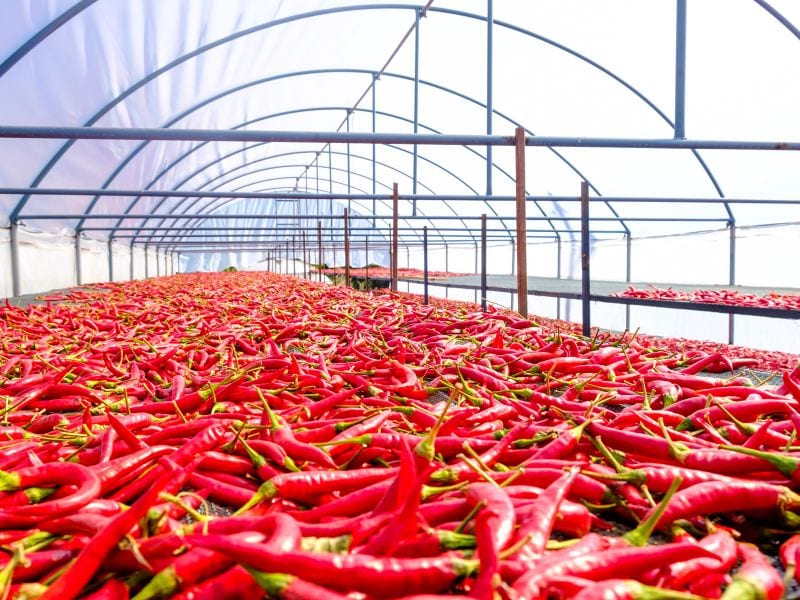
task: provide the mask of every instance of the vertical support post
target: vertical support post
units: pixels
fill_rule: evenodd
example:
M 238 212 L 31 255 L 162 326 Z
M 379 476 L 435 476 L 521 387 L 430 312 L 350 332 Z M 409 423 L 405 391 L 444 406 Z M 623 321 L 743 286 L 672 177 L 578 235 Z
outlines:
M 343 218 L 344 253 L 345 269 L 345 286 L 350 288 L 350 249 L 348 220 L 348 209 L 345 207 Z
M 728 224 L 729 230 L 729 285 L 734 287 L 736 280 L 736 226 L 735 221 L 731 220 Z M 734 344 L 734 323 L 735 317 L 732 312 L 728 317 L 728 344 Z
M 675 139 L 685 139 L 685 86 L 686 64 L 686 36 L 687 0 L 677 0 L 676 5 L 676 40 L 675 95 L 674 136 Z
M 474 273 L 480 273 L 479 266 L 479 243 L 476 241 L 474 244 L 474 256 L 475 260 Z M 478 296 L 479 290 L 475 288 L 474 293 L 474 303 L 477 304 L 478 302 Z
M 329 194 L 333 193 L 332 185 L 333 187 L 332 170 L 332 153 L 331 144 L 328 144 L 328 172 Z M 333 225 L 334 205 L 334 201 L 332 197 L 329 201 L 329 214 L 331 218 L 328 222 L 331 224 L 330 231 L 330 241 L 334 242 L 334 229 Z M 335 249 L 334 251 L 334 258 L 335 256 Z
M 76 229 L 75 234 L 75 254 L 76 276 L 76 285 L 79 286 L 83 284 L 82 277 L 81 245 L 81 234 L 79 229 Z
M 485 213 L 481 215 L 481 255 L 480 278 L 480 283 L 481 309 L 485 312 L 487 309 L 487 253 L 487 217 Z
M 319 279 L 321 283 L 324 276 L 321 271 L 323 267 L 322 266 L 324 262 L 323 258 L 322 237 L 322 225 L 320 220 L 317 220 L 317 250 L 318 258 L 317 262 L 319 266 Z
M 133 281 L 135 277 L 134 261 L 135 259 L 134 252 L 135 246 L 134 246 L 133 239 L 129 245 L 129 270 L 130 268 L 129 276 L 129 281 Z
M 378 78 L 378 74 L 373 72 L 373 81 L 371 89 L 371 105 L 372 127 L 372 133 L 376 133 L 376 90 Z M 376 144 L 372 144 L 372 192 L 373 196 L 376 194 Z M 376 199 L 373 197 L 372 202 L 372 227 L 376 228 Z
M 445 264 L 445 272 L 449 272 L 449 248 L 448 244 L 444 244 Z M 449 298 L 449 286 L 445 286 L 445 298 Z
M 351 143 L 347 142 L 346 147 L 346 154 L 347 186 L 347 191 L 348 195 L 352 193 L 351 182 L 351 153 L 350 144 Z M 346 116 L 346 130 L 349 134 L 350 130 L 350 120 L 351 112 L 352 111 L 348 110 Z M 347 198 L 347 207 L 350 208 L 351 206 L 351 199 Z
M 416 135 L 418 131 L 419 111 L 419 59 L 420 51 L 419 47 L 420 37 L 420 27 L 421 9 L 416 10 L 415 35 L 414 60 L 413 112 L 413 131 Z M 413 146 L 412 187 L 412 193 L 414 197 L 412 200 L 412 216 L 417 216 L 417 202 L 416 198 L 417 190 L 418 164 L 418 146 L 415 142 Z
M 160 276 L 160 270 L 159 253 L 160 251 L 158 246 L 156 246 L 155 253 L 155 263 L 156 277 Z
M 581 255 L 582 277 L 582 333 L 585 337 L 589 337 L 591 333 L 590 312 L 590 250 L 589 227 L 589 189 L 587 181 L 581 181 L 581 188 L 580 202 L 581 206 Z
M 109 236 L 107 242 L 108 264 L 108 281 L 113 283 L 114 279 L 113 254 L 113 239 Z
M 144 257 L 145 275 L 145 279 L 149 278 L 149 261 L 148 252 L 149 252 L 147 243 L 146 245 L 145 243 L 144 250 Z
M 10 224 L 10 255 L 11 263 L 12 285 L 12 296 L 19 296 L 21 292 L 20 271 L 19 242 L 18 233 L 18 221 L 12 220 Z
M 562 240 L 560 236 L 557 239 L 557 264 L 556 275 L 558 279 L 561 279 L 562 273 Z M 561 306 L 562 302 L 560 297 L 556 297 L 556 318 L 559 319 L 561 318 Z
M 625 236 L 626 242 L 626 283 L 630 283 L 632 270 L 632 240 L 630 232 L 626 232 Z M 625 308 L 625 324 L 626 330 L 630 330 L 630 313 L 631 305 L 626 303 Z
M 428 261 L 428 227 L 424 225 L 423 230 L 423 301 L 424 305 L 428 305 L 429 301 L 429 284 Z
M 398 187 L 398 183 L 393 183 L 392 190 L 392 247 L 390 271 L 391 275 L 390 288 L 393 292 L 397 292 L 398 268 L 398 255 L 399 251 L 398 244 L 399 231 L 398 212 L 398 206 L 399 202 Z
M 365 238 L 365 277 L 368 288 L 369 286 L 369 266 L 370 262 L 369 255 L 369 234 L 367 234 Z
M 486 98 L 486 135 L 492 135 L 493 127 L 493 31 L 494 27 L 493 8 L 493 0 L 487 0 L 487 38 L 486 59 L 487 63 Z M 491 197 L 493 188 L 492 181 L 493 146 L 487 144 L 486 149 L 486 195 Z
M 516 175 L 516 228 L 518 312 L 524 318 L 528 316 L 527 258 L 526 206 L 525 179 L 525 132 L 523 127 L 517 127 L 515 131 Z
M 309 271 L 309 264 L 307 251 L 306 238 L 306 233 L 305 228 L 302 232 L 302 244 L 303 266 L 303 278 L 307 280 L 310 276 Z

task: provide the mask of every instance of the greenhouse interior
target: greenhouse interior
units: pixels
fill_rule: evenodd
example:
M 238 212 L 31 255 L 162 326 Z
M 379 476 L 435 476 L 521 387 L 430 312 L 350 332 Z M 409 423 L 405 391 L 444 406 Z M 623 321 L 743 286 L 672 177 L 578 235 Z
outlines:
M 800 599 L 800 274 L 795 256 L 800 231 L 800 4 L 794 0 L 439 0 L 374 4 L 343 0 L 7 0 L 0 3 L 0 443 L 0 597 L 19 599 L 477 598 L 486 600 L 636 598 Z

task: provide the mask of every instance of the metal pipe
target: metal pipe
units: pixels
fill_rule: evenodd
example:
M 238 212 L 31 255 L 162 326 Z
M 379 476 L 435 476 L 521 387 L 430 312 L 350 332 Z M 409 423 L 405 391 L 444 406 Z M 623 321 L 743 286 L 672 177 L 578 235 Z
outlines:
M 486 19 L 487 27 L 487 39 L 486 58 L 487 62 L 486 83 L 486 135 L 492 135 L 493 124 L 492 120 L 493 114 L 493 33 L 494 25 L 493 0 L 487 0 L 487 15 Z M 486 154 L 486 194 L 491 196 L 493 187 L 492 184 L 492 166 L 493 158 L 492 147 L 487 145 L 485 150 Z
M 729 285 L 734 287 L 736 280 L 736 224 L 733 220 L 729 222 Z M 735 331 L 734 318 L 734 314 L 730 313 L 728 319 L 728 344 L 734 344 Z
M 344 212 L 343 226 L 344 244 L 345 280 L 345 286 L 350 288 L 350 244 L 348 228 L 348 211 L 345 207 Z
M 557 240 L 557 262 L 556 277 L 561 280 L 562 272 L 562 239 L 559 237 Z M 556 298 L 556 318 L 559 319 L 561 318 L 561 297 Z
M 81 234 L 79 230 L 76 230 L 75 235 L 75 253 L 76 275 L 76 285 L 78 286 L 82 285 L 82 272 L 81 249 Z
M 685 94 L 686 72 L 686 28 L 687 6 L 686 0 L 676 0 L 676 47 L 675 70 L 675 105 L 674 128 L 674 137 L 677 139 L 685 139 Z
M 391 281 L 390 288 L 392 292 L 397 292 L 398 266 L 399 237 L 398 220 L 398 184 L 393 182 L 392 227 L 392 241 L 391 264 Z
M 113 253 L 113 241 L 110 237 L 107 241 L 108 268 L 108 281 L 113 283 L 114 279 Z
M 590 310 L 590 244 L 589 221 L 589 190 L 587 181 L 581 181 L 581 256 L 582 276 L 581 280 L 582 320 L 582 333 L 585 338 L 591 336 Z
M 318 269 L 320 270 L 319 277 L 320 281 L 323 281 L 323 276 L 321 272 L 324 264 L 323 254 L 322 237 L 322 230 L 321 221 L 317 220 L 317 239 Z
M 132 242 L 129 246 L 129 280 L 132 281 L 135 279 L 134 266 L 134 262 L 135 258 L 134 253 L 135 247 Z
M 632 270 L 632 239 L 630 233 L 627 233 L 625 237 L 626 241 L 626 283 L 630 283 Z M 626 330 L 630 330 L 631 326 L 630 319 L 630 305 L 625 305 L 625 324 Z
M 15 221 L 11 221 L 10 226 L 10 256 L 11 268 L 12 290 L 12 296 L 18 296 L 21 294 L 20 275 L 19 241 L 18 232 L 19 223 Z
M 525 137 L 523 128 L 517 126 L 516 131 L 515 165 L 516 169 L 516 228 L 517 272 L 518 311 L 525 319 L 528 315 L 527 260 L 526 225 L 525 164 Z
M 428 288 L 429 284 L 428 261 L 428 227 L 424 225 L 423 230 L 423 304 L 428 306 L 429 300 L 429 290 Z
M 481 255 L 480 278 L 481 304 L 481 309 L 485 312 L 487 308 L 487 254 L 486 223 L 486 214 L 481 214 Z
M 511 146 L 515 144 L 514 137 L 496 135 L 400 133 L 286 131 L 262 130 L 238 130 L 138 128 L 22 126 L 0 126 L 0 138 L 51 139 L 87 139 L 197 141 L 324 143 L 457 145 L 474 146 Z M 538 147 L 641 148 L 717 150 L 800 150 L 800 142 L 778 141 L 705 140 L 649 138 L 623 138 L 556 136 L 530 136 L 525 138 L 525 145 Z
M 371 116 L 372 132 L 375 133 L 377 129 L 376 126 L 376 99 L 377 73 L 373 77 L 373 82 L 371 88 Z M 376 194 L 376 144 L 371 145 L 372 153 L 372 193 Z M 372 204 L 373 224 L 373 228 L 376 224 L 374 216 L 376 213 L 376 201 L 373 197 Z
M 415 34 L 414 61 L 413 107 L 413 130 L 414 134 L 418 134 L 419 114 L 419 59 L 420 51 L 419 47 L 420 37 L 420 29 L 419 25 L 421 13 L 418 9 L 416 12 L 416 17 L 414 30 Z M 418 144 L 414 143 L 413 148 L 412 173 L 412 193 L 417 194 L 418 166 Z M 417 216 L 417 206 L 416 201 L 412 201 L 412 215 Z
M 296 191 L 270 192 L 217 191 L 189 190 L 143 190 L 96 188 L 5 187 L 0 187 L 0 195 L 96 196 L 149 197 L 207 198 L 232 199 L 282 199 L 337 200 L 379 200 L 388 201 L 392 199 L 392 194 L 344 193 L 316 193 Z M 800 199 L 728 198 L 609 196 L 603 196 L 603 201 L 619 203 L 716 204 L 730 205 L 737 204 L 750 204 L 789 205 L 800 204 Z M 516 195 L 456 194 L 447 194 L 446 199 L 458 201 L 476 201 L 509 202 L 516 201 Z M 579 196 L 540 196 L 527 194 L 526 200 L 540 202 L 547 201 L 565 203 L 580 203 Z M 441 202 L 444 196 L 436 194 L 400 194 L 399 199 L 406 200 Z M 192 215 L 170 214 L 169 218 L 191 217 Z M 133 218 L 140 216 L 135 213 L 125 213 L 126 217 Z M 73 214 L 71 218 L 78 218 L 84 215 Z M 559 220 L 555 215 L 547 218 Z M 488 218 L 503 218 L 498 216 Z
M 626 221 L 641 222 L 729 222 L 728 218 L 653 217 L 626 217 Z M 140 215 L 108 214 L 94 214 L 92 215 L 82 215 L 81 218 L 90 219 L 108 219 L 113 218 L 145 220 L 167 218 L 175 218 L 175 215 L 155 214 Z M 220 220 L 233 220 L 252 219 L 254 215 L 244 214 L 196 214 L 183 216 L 179 218 L 212 218 Z M 477 216 L 447 215 L 438 217 L 424 216 L 406 216 L 402 217 L 404 221 L 421 220 L 429 221 L 433 219 L 444 221 L 453 220 L 478 220 Z M 19 220 L 65 220 L 78 218 L 73 214 L 52 214 L 50 215 L 29 215 L 21 216 Z M 547 217 L 527 216 L 525 221 L 560 221 L 567 222 L 580 221 L 579 217 Z M 598 222 L 618 222 L 619 218 L 611 217 L 598 217 L 592 220 Z M 499 221 L 506 221 L 515 220 L 514 217 L 489 216 L 488 220 Z M 297 218 L 308 219 L 317 218 L 319 215 L 297 215 Z M 610 233 L 618 230 L 609 230 Z M 553 231 L 551 228 L 546 231 Z
M 310 279 L 309 267 L 309 263 L 307 251 L 306 238 L 306 231 L 302 230 L 302 243 L 303 265 L 303 279 Z
M 474 256 L 475 260 L 474 262 L 475 266 L 474 268 L 474 272 L 479 273 L 479 243 L 475 241 L 474 252 Z M 477 304 L 478 302 L 478 291 L 476 288 L 474 291 L 474 303 Z

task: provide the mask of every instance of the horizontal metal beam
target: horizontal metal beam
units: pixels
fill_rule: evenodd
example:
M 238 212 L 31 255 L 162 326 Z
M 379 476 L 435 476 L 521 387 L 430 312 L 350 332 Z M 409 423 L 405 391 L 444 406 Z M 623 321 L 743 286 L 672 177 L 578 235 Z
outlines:
M 233 231 L 226 237 L 234 237 L 253 236 L 259 233 L 272 233 L 276 232 L 291 233 L 314 232 L 318 231 L 327 232 L 343 232 L 343 227 L 319 227 L 315 225 L 311 225 L 303 227 L 234 227 L 199 228 L 192 231 L 198 232 L 182 239 L 194 239 L 210 237 L 223 237 L 226 233 L 212 233 L 216 231 L 221 232 Z M 575 233 L 574 229 L 562 229 L 554 230 L 549 228 L 527 230 L 534 233 Z M 348 231 L 353 232 L 363 231 L 368 232 L 381 231 L 380 227 L 348 227 Z M 464 227 L 444 227 L 437 228 L 437 232 L 464 232 Z M 597 234 L 608 233 L 623 234 L 625 230 L 596 230 L 590 232 Z M 114 235 L 114 239 L 141 238 L 138 234 Z M 168 233 L 174 231 L 167 226 L 157 228 L 143 228 L 144 232 L 152 229 Z M 486 232 L 497 233 L 505 233 L 507 238 L 507 230 L 503 228 L 489 228 Z M 397 227 L 401 231 L 420 231 L 415 227 Z M 126 230 L 138 230 L 138 228 L 126 228 Z M 190 228 L 178 228 L 178 231 L 185 230 Z M 387 226 L 388 230 L 392 226 Z
M 53 214 L 49 215 L 20 215 L 18 220 L 66 220 L 79 218 L 90 219 L 101 219 L 148 220 L 153 219 L 176 218 L 176 215 L 166 214 L 98 214 L 86 215 Z M 343 219 L 342 215 L 314 214 L 295 215 L 243 214 L 183 214 L 178 218 L 200 218 L 226 220 L 231 219 L 235 220 L 261 218 L 282 219 L 321 219 L 334 220 Z M 695 217 L 626 217 L 624 221 L 661 222 L 728 222 L 729 218 Z M 429 221 L 436 220 L 444 221 L 451 220 L 481 220 L 480 216 L 447 215 L 443 216 L 400 215 L 401 219 L 406 221 L 419 220 Z M 580 221 L 580 217 L 550 216 L 527 216 L 526 221 Z M 359 215 L 350 217 L 351 221 L 361 219 L 391 219 L 391 215 Z M 596 222 L 620 222 L 620 217 L 594 217 L 590 220 Z M 498 221 L 515 221 L 515 216 L 490 216 L 487 220 Z
M 55 139 L 104 139 L 127 140 L 198 141 L 262 142 L 400 144 L 486 146 L 514 146 L 515 136 L 455 134 L 385 133 L 355 132 L 322 132 L 300 131 L 133 128 L 87 127 L 0 126 L 0 138 Z M 525 146 L 550 147 L 629 148 L 745 150 L 800 150 L 800 142 L 776 141 L 706 140 L 648 138 L 618 138 L 551 136 L 526 136 Z
M 167 190 L 146 190 L 90 188 L 0 187 L 0 195 L 96 196 L 138 197 L 219 198 L 231 199 L 235 198 L 248 199 L 345 200 L 392 200 L 392 194 L 348 193 L 317 193 L 292 190 L 281 192 L 266 192 Z M 671 203 L 706 204 L 800 204 L 800 199 L 730 198 L 707 198 L 603 196 L 589 199 L 596 202 L 633 203 Z M 515 195 L 464 194 L 458 195 L 436 194 L 398 194 L 399 200 L 434 201 L 515 201 Z M 526 195 L 527 201 L 544 202 L 579 202 L 580 198 L 576 196 L 546 196 Z

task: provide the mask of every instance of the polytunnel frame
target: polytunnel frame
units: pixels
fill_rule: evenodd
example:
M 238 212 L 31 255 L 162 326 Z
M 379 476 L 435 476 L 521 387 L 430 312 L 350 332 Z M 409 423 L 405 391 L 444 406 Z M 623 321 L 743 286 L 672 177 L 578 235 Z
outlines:
M 683 86 L 683 70 L 685 58 L 685 28 L 686 4 L 685 0 L 677 0 L 677 12 L 678 16 L 676 28 L 677 35 L 676 48 L 676 83 L 675 87 L 676 95 L 676 104 L 675 109 L 676 121 L 674 125 L 675 137 L 683 137 Z M 493 20 L 492 14 L 492 2 L 489 0 L 488 5 L 488 13 L 487 17 L 482 17 L 467 13 L 461 13 L 458 11 L 448 11 L 448 9 L 433 9 L 431 10 L 442 12 L 449 12 L 472 18 L 481 19 L 487 23 L 487 40 L 488 50 L 487 54 L 491 55 L 491 44 L 492 28 L 494 24 L 500 24 L 501 22 Z M 265 26 L 271 26 L 278 21 L 296 20 L 299 18 L 306 18 L 320 14 L 330 12 L 338 12 L 346 10 L 354 10 L 370 8 L 372 7 L 341 7 L 327 11 L 318 11 L 315 13 L 306 13 L 299 15 L 294 15 L 285 19 L 270 22 Z M 776 18 L 799 39 L 800 37 L 796 28 L 795 28 L 773 8 L 768 5 L 768 3 L 758 0 L 755 1 Z M 674 147 L 685 147 L 691 150 L 702 164 L 702 160 L 697 154 L 697 150 L 701 148 L 710 148 L 719 147 L 713 143 L 704 145 L 702 144 L 691 147 L 687 146 L 671 146 Z M 420 17 L 425 15 L 425 11 L 431 6 L 429 1 L 425 8 L 413 7 L 402 7 L 416 10 L 416 19 L 415 26 L 419 24 Z M 491 187 L 491 161 L 487 160 L 487 188 Z M 609 75 L 622 82 L 603 68 L 584 57 L 579 57 Z M 734 226 L 733 216 L 727 203 L 723 203 L 730 216 L 729 224 L 732 231 Z M 418 61 L 419 57 L 418 50 L 415 56 L 415 79 L 418 79 Z M 491 76 L 489 72 L 487 76 L 487 80 L 489 84 L 487 91 L 488 98 L 491 99 Z M 491 123 L 492 111 L 487 109 L 487 129 L 491 129 Z M 192 55 L 198 55 L 201 48 L 192 53 L 181 58 L 180 63 L 187 59 Z M 606 146 L 601 141 L 600 145 L 591 147 L 627 147 L 613 144 Z M 775 147 L 782 147 L 790 149 L 795 149 L 792 144 L 785 145 L 779 144 Z M 753 149 L 765 149 L 770 147 L 772 143 L 768 143 Z M 225 42 L 224 38 L 207 47 L 213 47 Z M 554 44 L 562 49 L 574 54 L 572 50 L 560 45 Z M 744 147 L 736 144 L 731 145 L 723 146 L 729 148 Z M 491 146 L 487 144 L 487 159 L 491 151 Z M 417 109 L 416 100 L 416 88 L 415 91 L 415 118 Z M 15 233 L 13 225 L 16 225 L 16 221 L 12 221 L 12 233 Z M 399 8 L 396 6 L 382 6 L 385 8 Z M 486 70 L 491 71 L 491 61 L 488 61 L 489 69 Z M 488 109 L 492 100 L 487 101 L 487 107 Z M 416 28 L 417 36 L 417 49 L 419 32 Z M 651 106 L 655 111 L 660 112 L 655 106 Z M 263 25 L 253 29 L 266 28 Z M 708 170 L 707 173 L 713 180 L 713 177 Z M 75 218 L 76 215 L 70 215 L 69 218 Z M 239 32 L 241 34 L 248 33 L 249 31 Z M 633 91 L 639 95 L 638 92 L 629 87 Z M 88 6 L 90 2 L 83 3 Z M 416 142 L 414 145 L 416 155 Z M 166 70 L 158 70 L 162 73 Z M 154 75 L 159 72 L 155 72 L 150 75 Z M 529 145 L 539 145 L 537 144 L 526 144 Z M 654 147 L 645 145 L 644 147 Z M 16 208 L 20 208 L 18 203 Z M 7 60 L 3 66 L 6 66 Z M 349 112 L 347 117 L 349 120 Z M 663 117 L 669 122 L 665 116 Z M 409 34 L 407 34 L 405 40 Z M 531 35 L 538 36 L 528 33 Z
M 375 165 L 379 165 L 387 169 L 395 172 L 405 177 L 410 177 L 395 167 L 382 161 L 375 161 L 369 157 L 360 155 L 354 155 L 352 152 L 348 153 L 338 151 L 334 152 L 328 151 L 334 155 L 348 157 L 348 162 L 351 157 L 360 159 L 368 162 L 372 160 L 373 170 L 373 177 L 351 169 L 344 169 L 330 165 L 326 167 L 329 172 L 329 176 L 327 180 L 329 184 L 329 189 L 332 190 L 332 185 L 334 182 L 332 176 L 333 171 L 352 173 L 367 180 L 371 180 L 373 184 L 373 194 L 375 190 L 377 184 L 390 189 L 390 186 L 382 182 L 377 182 L 374 176 L 374 169 Z M 221 173 L 214 177 L 204 182 L 197 190 L 202 192 L 210 184 L 217 180 L 230 174 L 234 171 L 247 168 L 257 163 L 285 157 L 303 154 L 316 154 L 317 150 L 307 149 L 280 153 L 267 156 L 241 164 Z M 206 169 L 229 157 L 261 145 L 260 143 L 243 149 L 239 149 L 224 156 L 217 160 L 207 164 L 195 171 L 172 187 L 176 190 L 187 181 L 202 172 Z M 226 185 L 239 178 L 272 169 L 297 167 L 302 165 L 288 165 L 283 163 L 265 169 L 261 169 L 253 171 L 249 171 L 241 175 L 223 182 L 216 187 L 212 188 L 212 191 L 217 191 L 221 186 Z M 366 215 L 359 213 L 359 218 L 372 219 L 374 223 L 378 217 L 374 210 L 375 202 L 373 198 L 373 211 L 372 216 Z M 453 172 L 430 160 L 430 163 L 450 175 L 461 181 Z M 207 210 L 217 211 L 227 204 L 221 204 L 211 209 L 210 204 L 200 209 L 202 215 Z M 456 216 L 457 213 L 449 204 L 445 199 L 443 202 Z M 407 150 L 395 146 L 387 145 L 387 147 L 392 147 L 401 151 L 408 152 Z M 336 180 L 337 185 L 343 185 L 351 186 L 350 182 L 344 183 Z M 420 184 L 431 193 L 433 193 L 432 189 L 426 185 Z M 290 179 L 297 180 L 296 176 L 287 176 L 286 179 Z M 381 220 L 386 220 L 391 216 L 380 216 Z M 162 205 L 159 203 L 152 209 L 156 210 Z M 184 209 L 187 211 L 194 207 L 191 205 Z M 177 213 L 173 221 L 181 218 Z M 131 203 L 126 211 L 131 209 L 134 203 Z M 208 218 L 213 218 L 214 214 L 210 212 Z M 290 217 L 294 215 L 279 215 L 282 217 Z M 238 191 L 243 188 L 237 188 L 231 191 Z M 293 189 L 297 192 L 297 183 Z M 331 211 L 333 205 L 331 199 Z M 285 199 L 292 199 L 290 196 Z M 177 205 L 173 209 L 177 209 Z
M 157 76 L 201 53 L 248 34 L 302 19 L 342 12 L 385 9 L 398 10 L 414 10 L 416 17 L 414 25 L 404 37 L 382 69 L 386 68 L 412 31 L 415 32 L 414 115 L 414 131 L 417 132 L 419 69 L 419 21 L 429 11 L 484 21 L 487 25 L 487 104 L 487 133 L 491 133 L 492 123 L 492 69 L 493 27 L 500 26 L 527 35 L 568 53 L 611 77 L 641 99 L 667 122 L 675 128 L 676 136 L 683 131 L 683 80 L 685 60 L 685 40 L 686 0 L 677 0 L 676 45 L 676 123 L 672 124 L 668 117 L 653 103 L 634 87 L 598 63 L 570 48 L 526 29 L 493 18 L 493 1 L 487 0 L 487 16 L 450 9 L 431 8 L 431 0 L 423 7 L 412 5 L 360 5 L 312 11 L 269 21 L 215 41 L 177 58 L 170 63 L 154 71 L 121 94 L 86 123 L 90 125 L 97 121 L 112 107 Z M 71 144 L 67 142 L 36 178 L 33 186 L 38 185 Z M 11 214 L 12 224 L 16 221 L 29 196 L 24 195 Z M 692 151 L 721 195 L 721 191 L 709 169 L 694 148 Z M 487 191 L 491 190 L 491 170 L 490 149 L 487 145 Z M 374 84 L 379 75 L 375 73 L 371 86 L 374 91 Z M 415 147 L 414 172 L 416 176 L 416 144 Z M 369 89 L 358 99 L 356 106 L 366 95 Z M 413 188 L 416 193 L 416 177 Z M 412 212 L 416 212 L 415 201 Z M 346 120 L 349 125 L 349 112 Z
M 527 315 L 527 241 L 525 207 L 528 196 L 525 191 L 525 149 L 529 146 L 539 147 L 546 146 L 597 148 L 760 150 L 781 150 L 800 151 L 800 142 L 665 139 L 661 138 L 587 138 L 544 136 L 526 137 L 523 127 L 517 127 L 513 137 L 492 135 L 455 135 L 318 132 L 298 131 L 251 131 L 170 129 L 1 126 L 0 137 L 14 138 L 121 139 L 144 139 L 180 141 L 192 140 L 286 142 L 306 142 L 382 144 L 483 145 L 514 146 L 516 159 L 517 242 L 516 246 L 518 263 L 516 291 L 521 315 Z M 583 320 L 584 333 L 588 335 L 590 324 L 590 301 L 613 302 L 629 305 L 643 303 L 629 299 L 610 299 L 590 294 L 589 261 L 589 184 L 584 181 L 581 185 L 581 233 Z M 741 310 L 737 307 L 702 307 L 687 303 L 659 301 L 660 305 L 729 313 L 729 337 L 732 337 L 733 314 L 760 314 L 787 318 L 786 313 L 791 311 L 760 309 L 754 313 L 751 306 Z M 396 287 L 398 250 L 397 209 L 398 190 L 393 184 L 392 283 Z M 28 193 L 77 194 L 78 190 L 46 190 L 39 188 L 1 188 L 0 193 L 14 193 L 22 190 Z M 92 215 L 85 218 L 136 218 L 146 220 L 159 218 L 163 215 Z M 719 221 L 725 219 L 647 217 L 651 221 Z M 116 190 L 96 190 L 92 193 L 126 195 L 143 194 L 141 190 L 123 194 Z M 75 216 L 37 215 L 30 218 L 45 219 L 71 218 Z M 12 249 L 17 242 L 16 229 L 12 226 Z M 224 215 L 226 219 L 252 217 L 248 215 Z M 201 195 L 194 191 L 171 194 L 195 196 Z M 596 221 L 619 221 L 617 218 L 599 217 Z M 726 198 L 717 202 L 731 203 Z M 481 219 L 484 224 L 487 218 L 484 214 Z M 484 199 L 497 199 L 493 195 Z M 788 202 L 774 200 L 766 202 Z
M 303 112 L 348 110 L 368 112 L 384 116 L 411 123 L 412 120 L 397 114 L 373 109 L 350 109 L 346 107 L 321 106 L 319 107 L 308 107 L 275 113 L 247 121 L 230 128 L 238 129 L 273 118 L 293 114 L 298 114 Z M 203 171 L 236 154 L 248 151 L 265 144 L 258 143 L 244 148 L 237 149 L 214 160 L 207 163 L 173 185 L 172 190 L 178 188 Z M 149 189 L 162 177 L 181 161 L 208 143 L 203 142 L 185 152 L 163 169 L 143 189 Z M 419 159 L 424 161 L 441 170 L 477 195 L 478 191 L 451 170 L 438 163 L 420 155 Z M 499 165 L 494 165 L 495 168 L 513 182 L 513 177 Z M 387 144 L 386 147 L 409 153 L 412 152 L 398 146 Z M 419 125 L 431 133 L 442 133 L 434 128 L 421 124 Z M 133 208 L 140 198 L 135 198 L 125 211 L 127 214 Z M 307 150 L 297 152 L 312 153 L 318 156 L 325 151 Z M 316 180 L 320 182 L 319 173 L 319 163 L 314 161 L 317 173 Z M 381 162 L 375 160 L 374 146 L 372 162 L 386 166 Z M 301 175 L 297 177 L 298 182 L 304 175 L 307 181 L 307 170 Z M 455 210 L 444 200 L 445 205 L 455 214 Z M 464 147 L 470 151 L 480 156 L 472 147 Z M 158 210 L 165 198 L 153 208 Z M 280 153 L 272 157 L 282 156 L 288 153 Z M 373 164 L 373 180 L 375 179 L 375 169 Z M 330 157 L 331 151 L 329 146 L 327 153 Z M 246 166 L 251 163 L 245 163 L 238 168 Z M 375 211 L 373 201 L 373 215 Z M 373 193 L 375 192 L 373 181 Z M 332 191 L 331 185 L 328 191 Z M 343 154 L 339 152 L 334 154 Z

